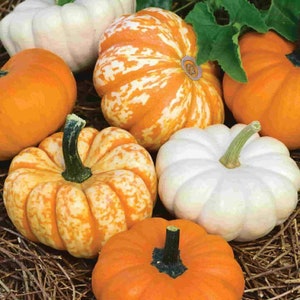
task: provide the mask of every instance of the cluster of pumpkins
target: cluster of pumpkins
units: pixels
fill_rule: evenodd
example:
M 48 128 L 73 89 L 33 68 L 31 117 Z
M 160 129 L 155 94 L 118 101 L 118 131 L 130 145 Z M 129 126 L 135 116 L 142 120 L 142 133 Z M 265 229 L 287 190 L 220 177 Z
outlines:
M 234 258 L 233 251 L 227 242 L 231 240 L 244 241 L 254 240 L 265 235 L 288 218 L 297 205 L 300 186 L 300 170 L 288 151 L 300 147 L 300 110 L 296 109 L 298 91 L 297 80 L 286 80 L 299 75 L 299 71 L 285 55 L 292 52 L 295 47 L 272 32 L 265 34 L 249 33 L 242 37 L 240 44 L 243 64 L 248 76 L 248 84 L 236 82 L 225 73 L 222 84 L 218 66 L 213 62 L 207 62 L 199 66 L 196 62 L 197 49 L 196 36 L 191 26 L 173 12 L 154 7 L 135 12 L 136 2 L 131 0 L 114 1 L 84 0 L 59 3 L 24 0 L 0 22 L 0 39 L 11 57 L 0 71 L 1 106 L 0 111 L 0 160 L 11 160 L 9 172 L 4 184 L 3 199 L 9 217 L 17 229 L 28 239 L 62 250 L 66 250 L 75 257 L 92 258 L 100 253 L 93 275 L 93 290 L 97 299 L 241 299 L 244 287 L 243 272 Z M 101 109 L 106 120 L 111 126 L 99 131 L 95 128 L 85 126 L 85 121 L 72 113 L 77 97 L 77 89 L 74 74 L 92 66 L 94 86 L 101 99 Z M 157 196 L 176 219 L 169 221 L 151 216 Z M 224 125 L 224 100 L 238 123 L 230 128 Z M 63 132 L 56 131 L 64 125 Z

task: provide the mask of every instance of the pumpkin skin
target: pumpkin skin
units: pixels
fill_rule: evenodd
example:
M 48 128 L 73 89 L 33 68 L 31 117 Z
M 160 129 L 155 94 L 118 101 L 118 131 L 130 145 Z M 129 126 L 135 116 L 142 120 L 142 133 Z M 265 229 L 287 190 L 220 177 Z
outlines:
M 76 101 L 77 93 L 76 81 L 71 71 L 64 61 L 56 55 L 46 50 L 40 49 L 28 49 L 18 53 L 8 60 L 2 67 L 0 71 L 0 87 L 1 93 L 0 116 L 0 160 L 9 160 L 23 149 L 30 146 L 34 146 L 49 135 L 58 130 L 64 123 L 67 114 L 71 112 Z
M 75 257 L 95 257 L 104 243 L 115 233 L 126 230 L 136 222 L 151 215 L 156 196 L 157 182 L 154 164 L 148 152 L 136 142 L 132 135 L 119 128 L 109 127 L 99 131 L 93 128 L 87 127 L 80 132 L 78 140 L 78 153 L 85 166 L 91 169 L 92 175 L 82 182 L 76 182 L 65 179 L 62 174 L 65 169 L 65 162 L 62 151 L 62 132 L 55 133 L 42 141 L 38 147 L 30 147 L 23 150 L 12 160 L 7 177 L 4 184 L 3 197 L 8 216 L 22 235 L 33 241 L 42 243 L 59 250 L 66 250 Z
M 102 249 L 92 273 L 92 288 L 97 300 L 140 300 L 144 299 L 155 300 L 165 300 L 169 299 L 176 300 L 188 299 L 223 300 L 236 300 L 241 299 L 244 289 L 244 278 L 240 267 L 234 259 L 233 251 L 226 241 L 219 236 L 207 234 L 203 228 L 189 220 L 174 220 L 168 221 L 161 218 L 150 218 L 139 222 L 126 232 L 119 233 L 110 239 Z M 180 239 L 179 246 L 181 259 L 187 270 L 180 276 L 173 278 L 165 273 L 160 273 L 156 267 L 151 265 L 153 248 L 164 248 L 166 226 L 173 225 L 180 229 Z
M 247 126 L 243 124 L 237 124 L 230 128 L 221 124 L 209 126 L 205 129 L 193 128 L 183 129 L 177 132 L 159 149 L 156 160 L 156 169 L 159 181 L 158 190 L 161 201 L 168 210 L 177 217 L 191 220 L 201 225 L 210 233 L 221 235 L 227 240 L 248 241 L 254 240 L 268 234 L 275 226 L 284 222 L 294 210 L 298 202 L 298 191 L 300 187 L 300 171 L 295 161 L 291 158 L 287 147 L 278 140 L 268 136 L 260 137 L 258 133 L 252 135 L 242 149 L 239 155 L 240 166 L 230 168 L 225 166 L 220 161 L 233 139 Z
M 119 18 L 106 29 L 100 40 L 99 53 L 93 76 L 95 89 L 101 98 L 101 108 L 104 116 L 109 124 L 128 130 L 138 141 L 142 145 L 149 150 L 157 150 L 175 131 L 184 127 L 205 127 L 211 124 L 224 122 L 224 114 L 220 83 L 217 77 L 217 67 L 210 62 L 197 66 L 194 59 L 197 53 L 196 36 L 191 26 L 174 13 L 160 8 L 146 8 L 136 13 Z
M 73 72 L 79 72 L 95 64 L 97 58 L 98 44 L 99 37 L 109 24 L 118 17 L 126 13 L 131 13 L 135 12 L 136 6 L 136 0 L 121 0 L 117 1 L 103 0 L 78 0 L 62 5 L 58 5 L 57 0 L 25 0 L 17 5 L 10 13 L 1 20 L 0 25 L 0 38 L 5 48 L 9 54 L 11 56 L 22 50 L 30 48 L 43 48 L 51 51 L 64 59 Z
M 239 42 L 241 58 L 243 66 L 248 78 L 248 83 L 241 83 L 234 80 L 225 73 L 223 83 L 224 100 L 237 122 L 248 123 L 254 120 L 259 120 L 262 126 L 261 134 L 273 137 L 280 140 L 291 150 L 300 148 L 300 137 L 299 133 L 300 123 L 300 105 L 298 100 L 300 93 L 300 69 L 289 60 L 286 55 L 291 53 L 295 49 L 295 45 L 289 42 L 274 32 L 270 31 L 265 34 L 261 34 L 252 32 L 244 34 Z

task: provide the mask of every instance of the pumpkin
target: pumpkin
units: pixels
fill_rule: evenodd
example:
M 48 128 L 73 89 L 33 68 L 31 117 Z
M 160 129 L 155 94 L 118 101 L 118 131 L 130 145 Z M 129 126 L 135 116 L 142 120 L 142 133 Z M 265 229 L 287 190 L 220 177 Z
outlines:
M 118 232 L 126 230 L 138 221 L 151 216 L 153 207 L 156 197 L 157 181 L 154 164 L 150 155 L 127 131 L 118 128 L 108 127 L 100 131 L 90 127 L 82 128 L 86 121 L 72 114 L 67 117 L 64 132 L 58 132 L 44 139 L 38 147 L 30 147 L 23 150 L 12 160 L 7 178 L 4 183 L 3 197 L 8 216 L 22 235 L 35 242 L 39 242 L 59 250 L 66 250 L 75 257 L 83 257 L 87 258 L 96 256 L 102 246 L 110 237 Z
M 0 87 L 1 93 L 0 116 L 0 159 L 1 161 L 10 159 L 23 149 L 30 146 L 35 146 L 46 137 L 56 131 L 64 124 L 67 114 L 71 112 L 74 106 L 76 100 L 77 94 L 76 82 L 72 73 L 69 68 L 61 58 L 54 54 L 46 50 L 40 49 L 28 49 L 20 52 L 11 58 L 4 64 L 0 70 Z
M 300 80 L 299 55 L 294 44 L 286 40 L 273 31 L 270 31 L 264 34 L 250 32 L 243 35 L 239 42 L 240 52 L 242 63 L 248 78 L 248 83 L 242 83 L 234 80 L 225 73 L 223 81 L 224 99 L 226 104 L 231 111 L 236 121 L 247 124 L 254 120 L 259 120 L 262 126 L 261 134 L 273 137 L 280 140 L 291 150 L 300 148 L 300 136 L 299 132 L 300 124 L 300 105 L 298 100 L 300 95 Z
M 164 206 L 177 217 L 189 219 L 203 226 L 209 233 L 222 235 L 226 240 L 248 241 L 255 240 L 269 233 L 275 226 L 283 223 L 290 215 L 297 205 L 300 186 L 300 171 L 295 161 L 291 158 L 287 147 L 277 139 L 267 136 L 261 137 L 258 132 L 262 126 L 258 121 L 254 121 L 248 125 L 236 124 L 230 128 L 222 124 L 208 126 L 206 129 L 192 128 L 183 129 L 175 133 L 158 151 L 156 162 L 156 168 L 159 182 L 158 187 L 158 192 Z
M 165 300 L 170 299 L 174 300 L 191 299 L 236 300 L 241 299 L 244 289 L 244 279 L 242 270 L 234 257 L 232 249 L 226 241 L 219 236 L 208 234 L 202 227 L 188 220 L 174 220 L 168 221 L 161 218 L 149 218 L 135 224 L 131 229 L 113 236 L 104 246 L 101 251 L 92 274 L 92 289 L 97 300 L 140 300 L 144 299 L 151 300 Z
M 126 13 L 134 13 L 136 5 L 136 0 L 122 0 L 116 1 L 102 0 L 26 0 L 16 5 L 12 11 L 1 20 L 0 25 L 0 39 L 10 56 L 12 56 L 22 50 L 30 48 L 43 48 L 51 51 L 64 59 L 73 72 L 78 72 L 94 65 L 97 58 L 98 45 L 99 37 L 109 24 L 118 17 Z
M 95 88 L 101 99 L 101 108 L 104 116 L 110 125 L 120 127 L 130 132 L 142 146 L 151 151 L 157 150 L 175 131 L 184 127 L 205 127 L 210 124 L 222 123 L 224 119 L 224 113 L 219 78 L 218 80 L 216 66 L 210 62 L 197 66 L 195 59 L 197 53 L 196 36 L 191 26 L 174 13 L 160 8 L 146 8 L 134 14 L 120 17 L 106 29 L 100 40 L 99 56 L 94 69 L 93 79 Z

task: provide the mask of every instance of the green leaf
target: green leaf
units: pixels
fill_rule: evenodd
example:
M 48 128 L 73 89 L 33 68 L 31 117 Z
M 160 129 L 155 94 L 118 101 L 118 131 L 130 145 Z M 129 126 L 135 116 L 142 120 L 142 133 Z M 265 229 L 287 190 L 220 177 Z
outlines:
M 192 24 L 197 36 L 198 51 L 197 60 L 198 63 L 203 63 L 207 61 L 217 61 L 223 70 L 225 72 L 234 79 L 241 82 L 247 82 L 247 78 L 241 62 L 238 41 L 240 35 L 247 29 L 251 28 L 262 33 L 267 31 L 268 29 L 259 10 L 252 4 L 246 0 L 207 0 L 201 3 L 197 3 L 185 18 L 188 23 Z M 227 23 L 223 25 L 218 24 L 215 16 L 218 11 L 222 11 L 227 13 L 228 17 Z
M 243 25 L 241 26 L 246 26 L 255 30 L 261 33 L 266 32 L 268 29 L 261 15 L 259 10 L 252 4 L 246 0 L 221 0 L 221 5 L 228 11 L 230 18 L 230 22 L 233 26 L 237 23 Z
M 299 38 L 298 35 L 298 26 L 300 14 L 300 0 L 273 0 L 270 7 L 267 11 L 263 11 L 262 14 L 265 22 L 269 28 L 274 30 L 281 35 L 287 39 L 291 41 L 295 41 Z
M 145 8 L 150 7 L 157 7 L 162 8 L 167 10 L 171 10 L 173 0 L 138 0 L 136 1 L 137 5 L 137 9 L 136 10 L 138 11 Z

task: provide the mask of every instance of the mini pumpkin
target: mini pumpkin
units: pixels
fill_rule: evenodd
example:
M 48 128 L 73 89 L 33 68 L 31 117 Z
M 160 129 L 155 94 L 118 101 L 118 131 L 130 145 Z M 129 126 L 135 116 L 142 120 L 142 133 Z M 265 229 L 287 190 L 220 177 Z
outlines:
M 4 64 L 0 70 L 0 88 L 1 92 L 0 115 L 0 160 L 6 160 L 10 159 L 22 150 L 27 147 L 36 145 L 49 135 L 56 131 L 64 124 L 66 116 L 73 110 L 77 95 L 76 81 L 71 71 L 65 62 L 58 56 L 46 50 L 34 48 L 22 51 L 12 57 Z
M 118 17 L 126 13 L 131 13 L 135 12 L 136 4 L 136 0 L 122 0 L 116 1 L 102 0 L 26 0 L 20 3 L 6 16 L 0 21 L 0 38 L 9 55 L 12 56 L 22 50 L 30 48 L 43 48 L 49 50 L 64 59 L 73 72 L 79 72 L 95 64 L 97 57 L 98 44 L 99 38 L 108 25 Z
M 220 84 L 217 74 L 217 67 L 210 62 L 197 66 L 195 59 L 197 53 L 196 36 L 191 26 L 173 12 L 157 8 L 146 8 L 136 13 L 119 18 L 106 29 L 100 40 L 99 55 L 93 74 L 95 88 L 101 98 L 101 107 L 104 117 L 111 125 L 126 129 L 137 139 L 139 143 L 149 150 L 157 150 L 175 131 L 184 127 L 205 127 L 211 124 L 224 122 L 224 112 Z
M 201 225 L 210 233 L 219 234 L 227 240 L 250 241 L 261 237 L 269 233 L 275 226 L 284 222 L 294 210 L 298 202 L 298 192 L 300 188 L 300 171 L 295 161 L 291 158 L 287 147 L 280 141 L 268 136 L 261 137 L 257 132 L 262 128 L 257 120 L 248 125 L 237 124 L 230 128 L 222 124 L 209 126 L 205 129 L 193 128 L 183 129 L 177 132 L 159 149 L 156 160 L 156 168 L 159 181 L 158 192 L 164 206 L 177 217 L 191 220 Z
M 95 257 L 104 243 L 112 236 L 118 232 L 126 230 L 138 221 L 151 216 L 156 196 L 157 182 L 154 165 L 150 154 L 141 146 L 137 143 L 133 136 L 124 130 L 112 127 L 108 127 L 100 131 L 90 127 L 82 128 L 86 122 L 75 115 L 69 115 L 63 133 L 59 132 L 52 135 L 43 140 L 38 147 L 26 148 L 12 160 L 7 177 L 4 184 L 3 197 L 5 206 L 9 217 L 19 232 L 32 241 L 39 242 L 59 250 L 66 250 L 75 257 Z
M 226 241 L 219 236 L 208 234 L 202 227 L 188 220 L 174 220 L 168 221 L 161 218 L 150 218 L 137 223 L 128 231 L 117 234 L 106 243 L 102 249 L 92 273 L 92 288 L 97 300 L 144 300 L 166 300 L 170 299 L 174 300 L 191 299 L 238 300 L 242 298 L 244 287 L 244 279 L 242 270 L 234 257 L 232 249 Z
M 273 137 L 280 140 L 291 150 L 300 148 L 300 136 L 299 132 L 300 124 L 300 105 L 299 101 L 300 93 L 300 71 L 299 67 L 300 63 L 299 50 L 296 49 L 296 45 L 288 41 L 273 31 L 270 31 L 264 34 L 250 32 L 243 35 L 239 42 L 240 52 L 242 63 L 248 78 L 248 83 L 242 83 L 234 80 L 225 73 L 223 81 L 224 100 L 231 111 L 236 121 L 247 124 L 254 120 L 259 120 L 262 126 L 261 134 Z

